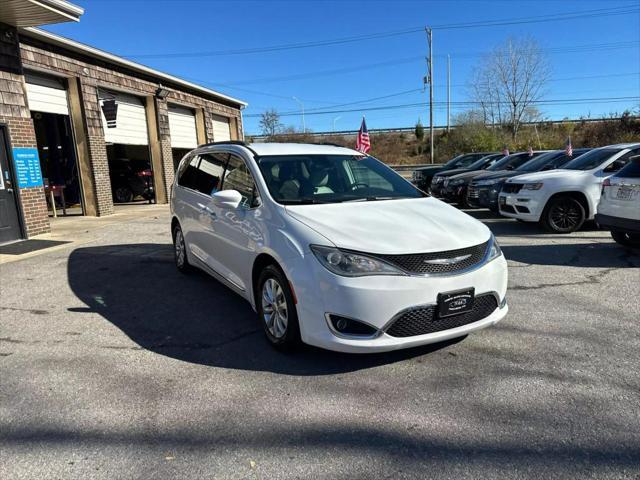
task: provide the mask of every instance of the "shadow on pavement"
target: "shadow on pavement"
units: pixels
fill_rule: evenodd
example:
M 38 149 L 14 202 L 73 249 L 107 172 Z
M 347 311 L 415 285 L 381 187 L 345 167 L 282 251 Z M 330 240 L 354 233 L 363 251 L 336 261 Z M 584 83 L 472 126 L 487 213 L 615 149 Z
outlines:
M 78 248 L 71 253 L 68 264 L 68 281 L 75 295 L 85 303 L 88 307 L 69 309 L 74 312 L 96 312 L 121 330 L 140 347 L 151 351 L 188 362 L 227 368 L 263 371 L 294 375 L 323 375 L 354 371 L 400 361 L 432 352 L 457 342 L 462 339 L 412 349 L 381 354 L 353 355 L 330 352 L 310 347 L 301 347 L 298 351 L 288 354 L 276 351 L 268 344 L 256 315 L 246 301 L 217 281 L 202 272 L 182 276 L 173 265 L 173 250 L 171 245 L 146 243 Z M 116 345 L 107 345 L 102 348 L 129 348 Z
M 508 260 L 529 264 L 595 268 L 629 268 L 640 267 L 640 254 L 615 243 L 574 243 L 568 244 L 519 245 L 513 246 L 502 246 L 503 253 Z

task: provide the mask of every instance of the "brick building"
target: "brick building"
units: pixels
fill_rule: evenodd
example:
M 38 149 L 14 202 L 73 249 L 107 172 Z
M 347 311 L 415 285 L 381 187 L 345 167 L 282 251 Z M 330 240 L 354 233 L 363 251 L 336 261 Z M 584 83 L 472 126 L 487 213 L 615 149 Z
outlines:
M 0 214 L 0 244 L 50 231 L 49 217 L 60 212 L 63 203 L 69 213 L 97 216 L 112 214 L 119 203 L 151 201 L 167 203 L 176 163 L 188 150 L 205 142 L 243 139 L 241 110 L 246 106 L 244 102 L 209 89 L 37 28 L 45 24 L 79 20 L 84 10 L 63 0 L 3 0 L 0 4 Z

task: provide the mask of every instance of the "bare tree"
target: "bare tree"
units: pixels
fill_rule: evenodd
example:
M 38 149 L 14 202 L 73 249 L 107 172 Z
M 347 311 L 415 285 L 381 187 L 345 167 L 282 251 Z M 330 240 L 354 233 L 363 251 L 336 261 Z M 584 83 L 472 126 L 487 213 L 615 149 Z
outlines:
M 275 109 L 271 109 L 262 113 L 259 125 L 263 135 L 270 136 L 274 136 L 282 130 L 283 125 L 280 121 L 280 116 Z
M 520 39 L 509 38 L 503 45 L 498 47 L 482 60 L 471 83 L 471 94 L 482 112 L 486 124 L 503 124 L 509 127 L 512 137 L 516 138 L 522 122 L 534 120 L 539 113 L 533 106 L 543 97 L 550 74 L 549 63 L 536 41 L 530 38 Z

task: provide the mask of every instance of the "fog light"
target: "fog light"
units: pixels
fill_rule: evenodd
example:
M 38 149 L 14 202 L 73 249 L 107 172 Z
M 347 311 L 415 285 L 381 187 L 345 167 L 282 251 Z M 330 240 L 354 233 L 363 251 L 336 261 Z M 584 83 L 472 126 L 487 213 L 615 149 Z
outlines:
M 327 320 L 335 333 L 350 336 L 372 337 L 379 333 L 377 329 L 365 323 L 352 319 L 338 315 L 332 314 L 327 314 Z

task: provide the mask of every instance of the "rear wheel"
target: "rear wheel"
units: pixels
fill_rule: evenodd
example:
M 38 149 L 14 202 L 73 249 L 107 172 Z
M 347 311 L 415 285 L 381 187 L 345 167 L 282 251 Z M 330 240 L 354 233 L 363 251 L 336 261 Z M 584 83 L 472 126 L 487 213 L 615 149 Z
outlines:
M 555 233 L 571 233 L 579 229 L 584 222 L 586 217 L 585 210 L 581 203 L 573 197 L 567 196 L 563 196 L 552 199 L 546 206 L 542 216 L 541 221 L 546 229 Z
M 629 247 L 640 248 L 640 233 L 635 233 L 619 231 L 611 231 L 611 235 L 614 240 L 618 243 L 625 246 Z
M 129 187 L 125 186 L 118 186 L 115 190 L 113 195 L 115 203 L 128 203 L 134 200 L 134 196 L 133 191 Z
M 296 346 L 300 343 L 299 325 L 295 303 L 288 281 L 280 269 L 273 265 L 268 265 L 260 274 L 257 284 L 258 297 L 256 303 L 257 311 L 267 337 L 271 344 L 276 348 L 283 350 L 289 350 Z

